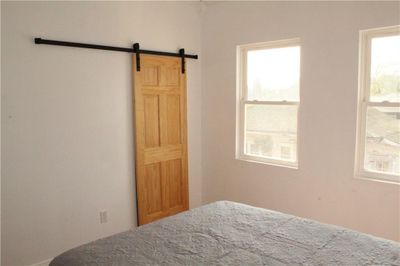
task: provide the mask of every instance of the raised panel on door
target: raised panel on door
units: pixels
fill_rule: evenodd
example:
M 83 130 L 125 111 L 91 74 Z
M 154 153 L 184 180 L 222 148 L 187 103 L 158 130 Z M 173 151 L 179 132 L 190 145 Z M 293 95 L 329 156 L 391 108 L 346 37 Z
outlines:
M 147 200 L 147 213 L 150 214 L 158 213 L 163 211 L 162 200 L 163 195 L 162 188 L 161 163 L 155 163 L 153 164 L 149 164 L 145 166 L 145 187 L 146 199 L 153 199 L 151 200 Z
M 166 108 L 166 139 L 167 137 L 166 142 L 168 144 L 180 144 L 181 142 L 181 125 L 180 121 L 181 117 L 180 98 L 180 95 L 170 95 L 166 96 L 166 103 L 167 101 Z
M 174 159 L 176 160 L 171 160 L 166 162 L 166 168 L 167 179 L 169 191 L 168 190 L 169 196 L 169 206 L 171 209 L 175 208 L 179 208 L 183 207 L 184 202 L 183 201 L 184 196 L 182 192 L 183 191 L 182 168 L 182 160 L 180 159 Z
M 139 224 L 144 224 L 169 215 L 188 209 L 187 142 L 186 113 L 186 76 L 181 73 L 180 58 L 141 55 L 141 72 L 136 71 L 135 56 L 133 73 L 134 83 L 135 127 L 136 179 Z
M 166 79 L 168 87 L 169 86 L 174 86 L 179 87 L 180 81 L 180 72 L 181 70 L 179 65 L 175 64 L 171 65 L 170 65 L 166 68 L 167 74 L 167 79 Z
M 142 86 L 157 86 L 159 83 L 159 74 L 160 70 L 158 65 L 154 64 L 147 64 L 142 67 L 142 74 L 143 72 L 142 79 Z
M 159 105 L 159 95 L 144 95 L 143 99 L 144 101 L 144 123 L 145 143 L 145 147 L 156 147 L 160 146 L 160 128 Z

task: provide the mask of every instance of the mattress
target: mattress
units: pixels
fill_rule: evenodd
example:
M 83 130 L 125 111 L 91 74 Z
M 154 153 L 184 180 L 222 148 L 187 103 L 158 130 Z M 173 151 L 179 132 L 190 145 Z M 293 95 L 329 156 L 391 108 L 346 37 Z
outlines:
M 340 227 L 324 224 L 314 221 L 278 212 L 227 201 L 219 201 L 148 224 L 139 227 L 133 230 L 121 233 L 89 243 L 65 252 L 52 260 L 50 266 L 72 265 L 76 266 L 85 265 L 350 265 L 400 265 L 400 243 L 375 237 Z

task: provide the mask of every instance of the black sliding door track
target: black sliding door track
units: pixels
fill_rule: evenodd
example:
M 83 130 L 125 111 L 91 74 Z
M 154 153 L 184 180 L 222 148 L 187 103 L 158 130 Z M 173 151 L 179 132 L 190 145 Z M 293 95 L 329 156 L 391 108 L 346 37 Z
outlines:
M 61 41 L 55 40 L 51 40 L 39 38 L 34 39 L 35 44 L 44 44 L 51 45 L 72 47 L 93 49 L 113 51 L 122 52 L 135 53 L 138 55 L 136 56 L 137 62 L 137 71 L 140 71 L 140 65 L 139 54 L 144 54 L 166 56 L 177 57 L 182 58 L 182 73 L 186 72 L 185 71 L 184 60 L 186 58 L 194 59 L 198 59 L 198 55 L 185 54 L 184 49 L 180 49 L 178 53 L 164 52 L 160 51 L 146 50 L 140 49 L 138 43 L 135 43 L 132 48 L 128 48 L 111 46 L 93 44 L 73 42 Z

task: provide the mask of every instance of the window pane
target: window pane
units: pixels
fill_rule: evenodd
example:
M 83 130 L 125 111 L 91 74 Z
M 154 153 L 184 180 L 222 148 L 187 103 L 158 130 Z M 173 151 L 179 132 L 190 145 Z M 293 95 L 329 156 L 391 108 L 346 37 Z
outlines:
M 291 101 L 298 101 L 299 99 L 300 56 L 300 46 L 294 46 L 292 47 L 278 48 L 259 50 L 248 51 L 247 58 L 247 76 L 248 100 L 273 101 L 280 101 L 284 100 Z
M 247 104 L 245 107 L 245 154 L 254 156 L 258 156 L 267 158 L 294 162 L 297 161 L 297 106 L 289 105 L 267 105 Z
M 364 168 L 369 171 L 382 172 L 382 173 L 400 175 L 400 108 L 392 107 L 369 107 L 367 113 L 366 138 L 366 143 L 364 163 Z
M 383 101 L 400 102 L 400 35 L 395 36 L 374 38 L 371 41 L 371 71 L 370 75 L 371 79 L 370 96 L 370 101 L 377 102 Z

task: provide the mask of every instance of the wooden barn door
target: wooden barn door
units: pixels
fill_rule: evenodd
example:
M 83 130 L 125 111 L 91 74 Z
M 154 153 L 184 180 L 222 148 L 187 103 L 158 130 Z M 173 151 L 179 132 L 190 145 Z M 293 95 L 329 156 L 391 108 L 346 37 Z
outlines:
M 138 209 L 138 219 L 139 225 L 145 224 L 161 218 L 181 212 L 188 209 L 188 177 L 186 103 L 186 75 L 181 72 L 181 58 L 146 55 L 140 55 L 140 72 L 136 68 L 136 60 L 134 54 L 133 62 L 134 99 L 135 119 L 135 134 L 136 185 Z

